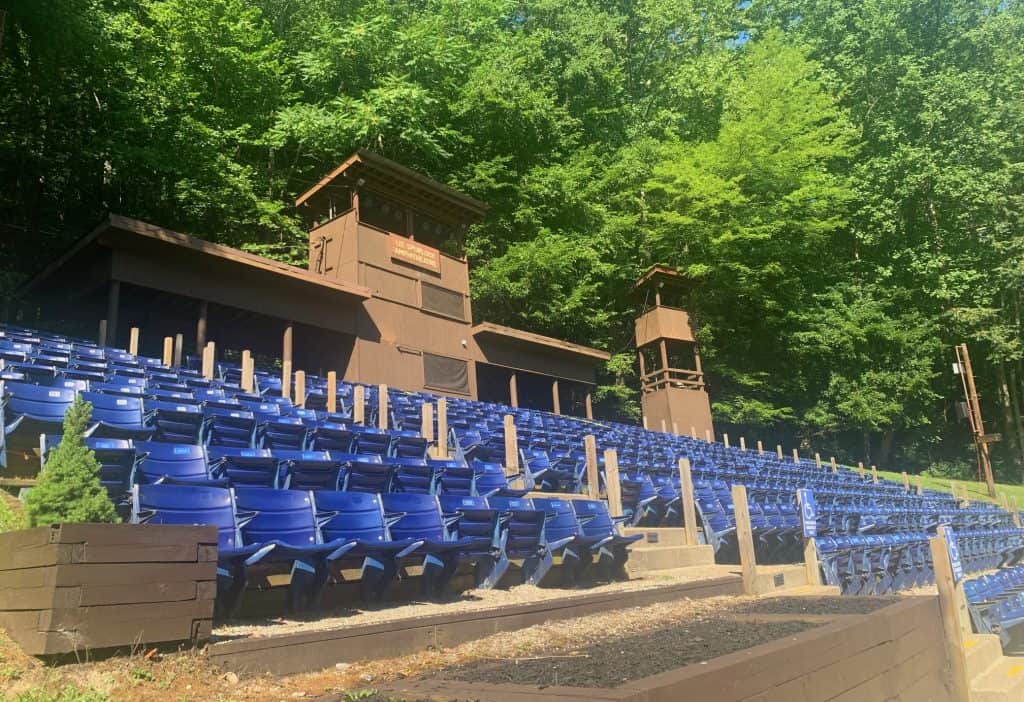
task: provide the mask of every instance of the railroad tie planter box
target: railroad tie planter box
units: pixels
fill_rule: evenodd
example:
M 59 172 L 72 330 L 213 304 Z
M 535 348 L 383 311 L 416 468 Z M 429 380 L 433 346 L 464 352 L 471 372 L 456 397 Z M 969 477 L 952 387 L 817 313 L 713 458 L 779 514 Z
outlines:
M 216 527 L 119 524 L 65 524 L 0 534 L 0 625 L 28 654 L 46 656 L 172 642 L 200 642 L 210 637 L 216 589 L 217 535 Z

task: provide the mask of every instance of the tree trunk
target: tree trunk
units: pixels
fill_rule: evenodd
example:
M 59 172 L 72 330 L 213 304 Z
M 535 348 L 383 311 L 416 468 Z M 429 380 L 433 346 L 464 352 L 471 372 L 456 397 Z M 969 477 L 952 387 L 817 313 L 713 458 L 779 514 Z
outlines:
M 1015 432 L 1020 450 L 1019 461 L 1022 467 L 1024 467 L 1024 412 L 1022 412 L 1020 397 L 1021 391 L 1020 377 L 1017 366 L 1010 365 L 1010 395 L 1015 427 Z M 1019 360 L 1016 365 L 1019 366 Z
M 1009 449 L 1010 460 L 1017 465 L 1018 470 L 1023 467 L 1019 461 L 1021 448 L 1015 424 L 1005 364 L 1000 361 L 997 366 L 997 377 L 999 389 L 999 395 L 1003 413 L 1004 436 L 1006 437 Z
M 865 430 L 863 433 L 863 462 L 869 466 L 871 462 L 871 439 L 869 431 Z
M 877 463 L 883 467 L 888 466 L 890 462 L 892 448 L 895 436 L 895 430 L 889 427 L 883 434 L 880 446 Z

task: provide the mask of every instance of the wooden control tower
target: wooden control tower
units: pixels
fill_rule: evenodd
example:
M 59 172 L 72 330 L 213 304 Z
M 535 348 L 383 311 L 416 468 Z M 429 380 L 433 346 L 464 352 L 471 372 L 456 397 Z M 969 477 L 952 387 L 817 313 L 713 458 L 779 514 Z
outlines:
M 689 282 L 678 271 L 657 265 L 646 272 L 637 283 L 636 288 L 643 301 L 642 311 L 635 323 L 635 337 L 639 360 L 642 396 L 642 409 L 648 428 L 684 434 L 694 431 L 702 439 L 707 431 L 714 432 L 709 399 L 699 353 L 688 313 L 681 307 Z

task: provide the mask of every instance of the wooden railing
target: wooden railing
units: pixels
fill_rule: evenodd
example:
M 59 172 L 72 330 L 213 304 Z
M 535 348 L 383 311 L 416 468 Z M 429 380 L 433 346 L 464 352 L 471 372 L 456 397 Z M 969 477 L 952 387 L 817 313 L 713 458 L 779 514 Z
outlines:
M 644 392 L 649 392 L 666 387 L 675 387 L 699 390 L 705 389 L 704 375 L 701 371 L 670 368 L 656 370 L 641 377 L 641 384 Z

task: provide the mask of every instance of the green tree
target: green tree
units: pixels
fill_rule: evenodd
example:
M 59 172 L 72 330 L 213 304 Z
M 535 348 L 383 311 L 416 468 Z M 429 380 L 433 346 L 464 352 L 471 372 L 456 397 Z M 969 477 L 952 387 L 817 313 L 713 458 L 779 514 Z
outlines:
M 51 524 L 84 522 L 111 523 L 119 521 L 114 506 L 100 482 L 99 475 L 100 465 L 92 451 L 85 446 L 84 436 L 92 414 L 92 405 L 78 396 L 65 415 L 61 442 L 48 457 L 45 469 L 40 474 L 37 485 L 30 491 L 24 503 L 31 527 Z

